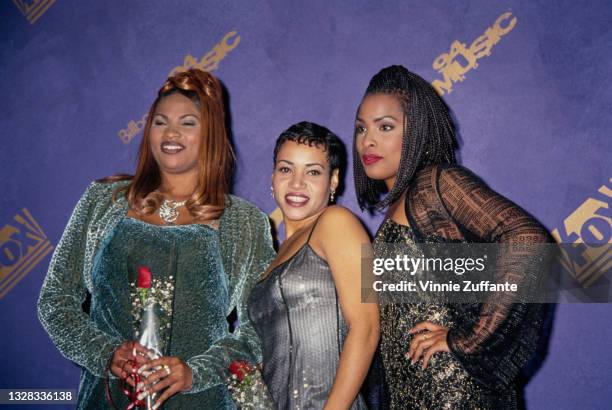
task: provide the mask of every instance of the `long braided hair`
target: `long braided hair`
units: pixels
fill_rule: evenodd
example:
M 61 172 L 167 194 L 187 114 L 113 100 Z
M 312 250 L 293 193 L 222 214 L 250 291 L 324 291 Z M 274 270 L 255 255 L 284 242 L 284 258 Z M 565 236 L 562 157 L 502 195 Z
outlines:
M 400 162 L 395 183 L 386 196 L 379 201 L 380 196 L 386 192 L 386 187 L 383 181 L 371 179 L 366 174 L 356 147 L 356 137 L 353 143 L 353 165 L 355 189 L 359 205 L 362 210 L 367 208 L 379 211 L 387 207 L 397 200 L 408 188 L 416 172 L 427 165 L 445 163 L 456 164 L 455 151 L 457 145 L 453 122 L 448 108 L 431 85 L 422 78 L 400 65 L 393 65 L 383 69 L 371 79 L 364 96 L 380 93 L 394 95 L 401 101 L 404 112 L 402 150 Z

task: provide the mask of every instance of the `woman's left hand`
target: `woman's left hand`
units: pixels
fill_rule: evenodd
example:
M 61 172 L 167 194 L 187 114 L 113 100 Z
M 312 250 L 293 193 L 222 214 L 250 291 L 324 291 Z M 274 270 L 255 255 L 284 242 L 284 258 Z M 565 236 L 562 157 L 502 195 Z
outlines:
M 183 361 L 177 357 L 165 356 L 145 363 L 138 371 L 141 375 L 150 372 L 142 384 L 138 386 L 138 390 L 144 391 L 138 399 L 141 399 L 149 395 L 165 389 L 156 401 L 154 407 L 156 410 L 166 400 L 178 392 L 191 390 L 192 386 L 192 372 L 189 366 Z M 159 370 L 155 371 L 155 368 L 161 366 Z
M 423 360 L 422 369 L 426 368 L 432 355 L 438 352 L 450 352 L 447 341 L 448 328 L 426 321 L 418 324 L 411 329 L 408 333 L 415 334 L 411 343 L 409 350 L 406 355 L 409 360 L 411 360 L 412 364 L 416 363 L 424 353 Z

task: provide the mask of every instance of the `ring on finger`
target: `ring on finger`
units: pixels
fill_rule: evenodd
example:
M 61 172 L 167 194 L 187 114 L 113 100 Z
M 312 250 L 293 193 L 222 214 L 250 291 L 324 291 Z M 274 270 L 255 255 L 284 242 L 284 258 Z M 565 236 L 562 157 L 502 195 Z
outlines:
M 165 364 L 162 366 L 165 371 L 168 377 L 171 373 L 171 370 L 169 366 Z

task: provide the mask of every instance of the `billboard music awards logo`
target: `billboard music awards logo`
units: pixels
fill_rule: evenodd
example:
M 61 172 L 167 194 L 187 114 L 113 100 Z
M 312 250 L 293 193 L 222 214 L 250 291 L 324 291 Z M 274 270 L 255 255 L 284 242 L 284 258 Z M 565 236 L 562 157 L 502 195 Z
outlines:
M 224 36 L 222 40 L 200 59 L 197 59 L 189 53 L 185 58 L 182 65 L 175 67 L 169 72 L 168 77 L 183 71 L 186 71 L 192 68 L 198 68 L 208 72 L 212 72 L 218 68 L 220 63 L 226 56 L 229 52 L 236 48 L 240 42 L 241 38 L 236 31 L 230 31 Z M 124 144 L 127 144 L 144 129 L 148 114 L 145 114 L 142 118 L 136 121 L 132 120 L 127 124 L 127 128 L 119 131 L 118 136 Z
M 517 18 L 513 16 L 511 12 L 506 12 L 499 16 L 492 26 L 486 29 L 483 35 L 476 38 L 468 48 L 465 43 L 457 41 L 452 42 L 449 53 L 443 53 L 434 60 L 432 67 L 442 75 L 442 79 L 432 81 L 432 85 L 440 95 L 452 92 L 453 83 L 464 81 L 467 72 L 478 67 L 477 60 L 490 55 L 493 47 L 506 35 L 514 28 L 517 22 Z
M 451 45 L 450 52 L 439 55 L 433 62 L 433 68 L 443 75 L 443 80 L 434 80 L 431 84 L 440 95 L 451 92 L 454 83 L 465 80 L 465 74 L 469 71 L 478 67 L 477 60 L 490 55 L 492 47 L 501 41 L 501 38 L 514 29 L 518 19 L 510 11 L 500 15 L 492 25 L 485 30 L 484 34 L 475 39 L 467 49 L 465 44 L 455 40 Z M 282 222 L 282 214 L 278 207 L 268 214 L 278 233 L 278 228 Z M 463 62 L 458 59 L 462 57 Z
M 561 226 L 551 232 L 557 242 L 572 244 L 570 252 L 563 250 L 562 264 L 577 280 L 582 286 L 586 287 L 591 285 L 606 272 L 609 272 L 612 267 L 612 251 L 609 245 L 612 241 L 612 178 L 609 178 L 607 185 L 602 185 L 592 196 L 588 198 L 564 220 Z
M 12 0 L 15 5 L 31 24 L 34 24 L 49 8 L 49 7 L 55 3 L 55 0 Z
M 21 212 L 14 216 L 14 222 L 5 225 L 0 231 L 0 299 L 4 297 L 11 289 L 33 269 L 53 248 L 46 235 L 27 209 L 23 208 Z

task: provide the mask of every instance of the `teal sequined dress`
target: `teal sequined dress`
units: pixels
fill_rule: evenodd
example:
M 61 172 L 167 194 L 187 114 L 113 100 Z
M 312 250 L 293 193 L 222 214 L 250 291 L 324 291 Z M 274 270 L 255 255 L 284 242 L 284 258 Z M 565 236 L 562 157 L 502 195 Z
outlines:
M 166 356 L 176 356 L 187 362 L 195 352 L 205 352 L 219 339 L 228 336 L 227 323 L 225 313 L 229 304 L 227 283 L 220 257 L 217 232 L 208 226 L 200 225 L 174 226 L 161 226 L 151 225 L 132 218 L 124 218 L 117 226 L 111 239 L 94 265 L 93 279 L 94 285 L 91 313 L 92 320 L 104 330 L 110 318 L 126 339 L 138 340 L 139 322 L 133 318 L 140 311 L 135 284 L 137 266 L 147 265 L 152 272 L 152 284 L 149 297 L 154 297 L 158 301 L 160 322 L 161 350 Z M 197 407 L 199 403 L 215 403 L 217 408 L 231 408 L 231 400 L 224 385 L 219 385 L 194 395 L 176 395 L 167 401 L 167 408 Z M 119 389 L 113 389 L 113 399 L 118 407 L 123 408 L 129 404 Z M 97 303 L 98 299 L 105 301 L 112 297 L 116 302 L 110 305 Z M 190 341 L 176 345 L 172 342 L 177 339 Z
M 39 299 L 39 317 L 54 343 L 65 356 L 83 368 L 79 393 L 78 408 L 110 408 L 104 390 L 107 364 L 115 348 L 125 341 L 137 339 L 138 328 L 135 268 L 141 265 L 149 266 L 153 274 L 152 290 L 161 301 L 160 318 L 162 323 L 160 335 L 164 354 L 179 357 L 192 369 L 194 386 L 191 391 L 177 394 L 167 401 L 164 408 L 200 408 L 235 409 L 226 386 L 227 370 L 232 360 L 261 361 L 259 340 L 246 315 L 246 295 L 274 256 L 267 216 L 240 198 L 229 196 L 218 230 L 203 225 L 157 226 L 126 217 L 128 204 L 122 196 L 115 202 L 111 201 L 112 192 L 120 185 L 93 183 L 77 205 L 53 256 Z M 118 408 L 124 408 L 127 403 L 116 378 L 110 377 L 109 382 L 113 399 Z M 237 313 L 240 326 L 230 333 L 227 317 L 234 309 Z M 83 311 L 82 304 L 88 294 L 92 295 L 89 313 Z

